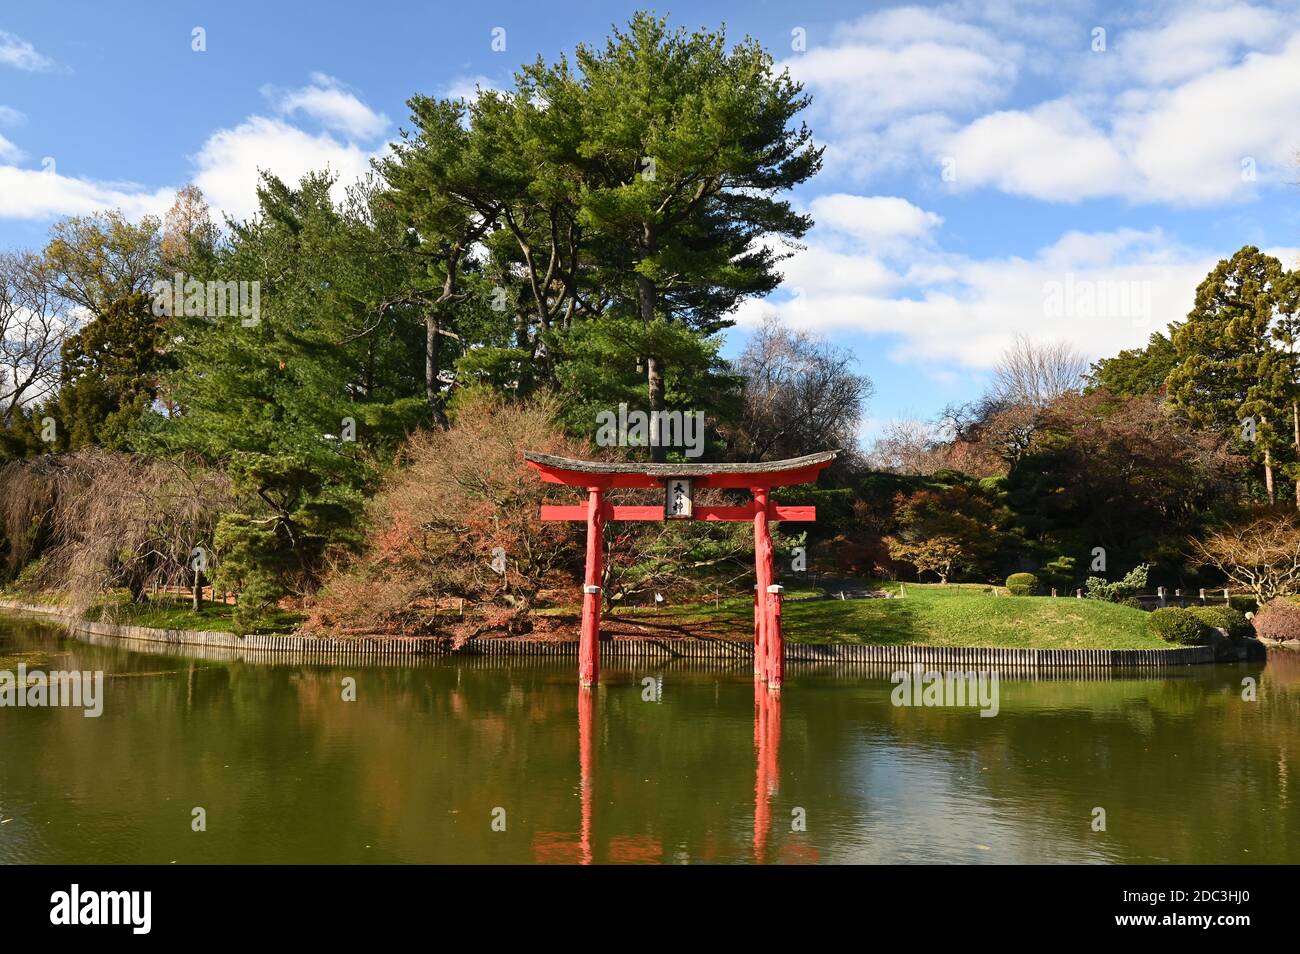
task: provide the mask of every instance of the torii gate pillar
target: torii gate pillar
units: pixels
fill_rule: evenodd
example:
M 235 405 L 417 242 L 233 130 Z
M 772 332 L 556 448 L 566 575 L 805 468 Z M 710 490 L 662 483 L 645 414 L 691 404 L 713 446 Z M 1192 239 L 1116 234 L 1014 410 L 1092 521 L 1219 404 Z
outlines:
M 583 593 L 583 603 L 579 649 L 579 681 L 581 686 L 588 687 L 595 685 L 599 674 L 599 629 L 602 604 L 603 548 L 603 535 L 605 518 L 601 487 L 588 487 L 586 556 Z
M 586 688 L 597 683 L 599 676 L 599 634 L 602 600 L 604 524 L 608 520 L 665 520 L 665 506 L 611 506 L 604 498 L 604 491 L 611 488 L 652 488 L 690 482 L 685 491 L 688 499 L 692 488 L 748 489 L 754 495 L 751 504 L 738 506 L 692 505 L 673 515 L 709 521 L 753 521 L 755 550 L 754 672 L 772 690 L 780 690 L 783 682 L 783 638 L 781 628 L 782 587 L 775 582 L 774 552 L 769 527 L 771 520 L 814 521 L 816 508 L 773 504 L 769 498 L 772 487 L 809 483 L 836 457 L 836 450 L 789 460 L 754 464 L 668 464 L 606 463 L 574 460 L 527 452 L 524 459 L 548 482 L 586 488 L 586 505 L 542 505 L 541 520 L 583 520 L 587 526 L 586 553 L 579 653 L 579 683 Z
M 782 672 L 773 669 L 783 670 L 783 640 L 780 625 L 779 605 L 781 588 L 775 584 L 774 551 L 769 530 L 769 501 L 767 487 L 756 487 L 752 489 L 754 501 L 754 540 L 756 577 L 755 640 L 755 674 L 768 683 L 769 688 L 777 689 L 781 688 Z

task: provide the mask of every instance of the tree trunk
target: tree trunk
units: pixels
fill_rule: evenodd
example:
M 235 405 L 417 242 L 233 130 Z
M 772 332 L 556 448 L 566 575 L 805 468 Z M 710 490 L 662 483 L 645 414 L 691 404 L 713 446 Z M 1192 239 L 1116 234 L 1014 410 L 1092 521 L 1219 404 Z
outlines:
M 434 422 L 445 429 L 448 423 L 439 399 L 439 379 L 440 325 L 436 316 L 431 314 L 426 317 L 426 349 L 425 360 L 426 396 Z
M 1276 502 L 1273 470 L 1270 450 L 1266 447 L 1264 453 L 1264 463 L 1266 490 L 1267 495 L 1270 505 Z
M 650 419 L 650 458 L 652 462 L 664 462 L 666 458 L 666 448 L 663 444 L 664 436 L 662 432 L 664 401 L 664 382 L 659 359 L 654 357 L 647 357 L 647 374 L 649 405 L 651 414 Z
M 666 449 L 662 443 L 662 413 L 665 409 L 663 371 L 659 357 L 646 355 L 648 401 L 650 416 L 650 461 L 658 463 L 666 461 Z M 653 282 L 648 276 L 637 275 L 639 309 L 642 320 L 648 326 L 654 319 L 657 293 Z
M 1293 439 L 1297 457 L 1297 461 L 1300 461 L 1300 403 L 1293 399 L 1292 405 L 1293 411 Z M 1295 483 L 1296 507 L 1300 511 L 1300 473 L 1298 471 Z

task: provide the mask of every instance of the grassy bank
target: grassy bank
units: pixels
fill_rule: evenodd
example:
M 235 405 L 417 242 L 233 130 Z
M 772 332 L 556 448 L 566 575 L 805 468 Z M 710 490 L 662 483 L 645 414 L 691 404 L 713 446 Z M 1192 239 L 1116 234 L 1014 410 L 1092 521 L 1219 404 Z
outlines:
M 988 586 L 906 585 L 904 598 L 855 600 L 788 598 L 783 607 L 783 630 L 787 641 L 807 643 L 909 644 L 946 646 L 1063 649 L 1156 649 L 1170 646 L 1148 632 L 1144 611 L 1087 599 L 995 595 Z M 626 611 L 613 619 L 625 619 L 651 631 L 660 628 L 716 638 L 747 638 L 752 631 L 752 601 L 737 598 L 714 605 Z M 881 588 L 898 592 L 898 584 L 881 584 Z
M 783 609 L 783 628 L 787 641 L 805 643 L 907 644 L 945 646 L 1058 649 L 1154 649 L 1171 647 L 1147 631 L 1146 612 L 1101 601 L 1044 597 L 1013 597 L 985 585 L 906 585 L 903 598 L 842 600 L 817 598 L 821 591 L 790 588 Z M 697 637 L 747 640 L 752 638 L 752 601 L 740 597 L 713 603 L 666 607 L 662 609 L 626 608 L 605 617 L 602 629 L 612 633 L 670 637 Z M 165 629 L 231 632 L 233 606 L 208 602 L 196 613 L 181 596 L 161 595 L 139 605 L 119 596 L 106 601 L 86 614 L 90 619 Z M 291 633 L 300 619 L 295 614 L 278 612 L 257 628 L 260 633 Z M 564 607 L 538 614 L 561 619 L 577 633 L 572 608 Z M 57 604 L 56 597 L 0 593 L 0 598 Z M 877 588 L 899 593 L 899 584 L 881 583 Z
M 232 619 L 235 606 L 218 603 L 205 603 L 199 611 L 194 611 L 189 603 L 156 598 L 145 604 L 119 603 L 100 609 L 98 618 L 115 623 L 164 629 L 227 632 L 236 631 Z M 302 617 L 281 611 L 274 611 L 260 619 L 254 630 L 259 633 L 291 633 Z
M 220 632 L 234 632 L 233 615 L 234 605 L 206 602 L 199 611 L 194 611 L 188 598 L 174 594 L 157 594 L 142 603 L 133 603 L 125 593 L 108 597 L 81 615 L 88 620 L 163 629 Z M 259 633 L 291 633 L 301 619 L 298 615 L 276 610 L 261 620 L 256 628 Z M 59 594 L 46 592 L 36 594 L 0 589 L 0 599 L 55 607 L 64 604 Z

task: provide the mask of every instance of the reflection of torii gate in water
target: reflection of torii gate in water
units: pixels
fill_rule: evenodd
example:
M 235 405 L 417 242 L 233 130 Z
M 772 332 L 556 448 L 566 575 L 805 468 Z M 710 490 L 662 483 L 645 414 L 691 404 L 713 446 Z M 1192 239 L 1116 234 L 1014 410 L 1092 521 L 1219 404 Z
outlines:
M 539 862 L 561 860 L 586 865 L 598 862 L 594 825 L 594 799 L 596 738 L 596 691 L 580 688 L 578 702 L 580 806 L 580 825 L 575 844 L 568 833 L 546 833 L 540 843 L 536 839 L 533 847 Z M 752 848 L 754 861 L 761 864 L 768 860 L 768 843 L 772 825 L 771 803 L 779 790 L 779 753 L 781 742 L 781 695 L 765 691 L 759 680 L 754 682 L 754 746 L 756 767 Z M 608 861 L 661 860 L 662 845 L 649 845 L 654 854 L 648 858 L 644 845 L 631 858 L 626 848 L 611 841 L 606 842 L 604 853 Z
M 815 482 L 818 474 L 833 461 L 838 451 L 830 451 L 787 460 L 752 464 L 654 463 L 608 463 L 581 461 L 528 452 L 524 458 L 547 482 L 583 488 L 589 493 L 586 505 L 542 505 L 542 521 L 584 520 L 587 524 L 586 564 L 579 658 L 579 680 L 584 687 L 595 684 L 598 678 L 604 523 L 609 520 L 660 521 L 666 519 L 696 519 L 708 521 L 753 521 L 757 580 L 754 621 L 754 671 L 772 690 L 780 689 L 783 679 L 783 643 L 780 620 L 782 587 L 775 583 L 773 549 L 768 527 L 770 520 L 815 521 L 815 507 L 776 505 L 768 498 L 773 487 Z M 662 487 L 666 495 L 664 506 L 614 506 L 604 499 L 605 491 L 616 488 L 651 488 Z M 695 506 L 692 497 L 696 488 L 748 489 L 753 495 L 751 503 L 736 506 Z

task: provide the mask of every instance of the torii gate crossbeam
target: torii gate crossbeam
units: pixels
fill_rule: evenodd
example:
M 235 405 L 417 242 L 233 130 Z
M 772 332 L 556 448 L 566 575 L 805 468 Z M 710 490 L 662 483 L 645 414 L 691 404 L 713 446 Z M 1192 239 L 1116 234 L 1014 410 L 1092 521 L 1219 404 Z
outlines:
M 815 507 L 776 505 L 769 498 L 774 487 L 815 482 L 819 473 L 835 459 L 837 450 L 792 459 L 755 464 L 649 463 L 607 463 L 576 460 L 529 452 L 524 459 L 545 481 L 585 489 L 589 497 L 584 505 L 542 505 L 540 517 L 544 521 L 586 521 L 587 533 L 581 633 L 579 648 L 579 682 L 586 687 L 598 682 L 604 524 L 609 520 L 662 521 L 670 504 L 668 492 L 684 490 L 685 501 L 675 515 L 704 521 L 753 521 L 757 580 L 754 617 L 754 671 L 772 690 L 780 690 L 783 680 L 783 639 L 781 629 L 781 586 L 775 583 L 774 555 L 769 529 L 770 521 L 815 521 Z M 603 495 L 612 488 L 665 488 L 666 506 L 611 505 Z M 753 499 L 749 504 L 736 506 L 693 505 L 694 488 L 749 489 Z

